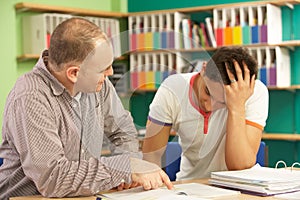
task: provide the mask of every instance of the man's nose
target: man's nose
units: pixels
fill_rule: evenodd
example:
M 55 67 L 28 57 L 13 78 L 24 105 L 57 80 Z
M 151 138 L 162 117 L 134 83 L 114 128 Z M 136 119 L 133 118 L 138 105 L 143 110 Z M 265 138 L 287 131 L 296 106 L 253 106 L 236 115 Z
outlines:
M 105 71 L 104 74 L 105 77 L 113 75 L 113 68 L 111 67 Z

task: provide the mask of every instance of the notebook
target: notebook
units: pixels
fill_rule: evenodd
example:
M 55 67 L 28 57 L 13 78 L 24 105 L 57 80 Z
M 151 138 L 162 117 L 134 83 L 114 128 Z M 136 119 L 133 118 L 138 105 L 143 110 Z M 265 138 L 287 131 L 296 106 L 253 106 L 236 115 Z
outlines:
M 244 193 L 262 196 L 268 196 L 273 195 L 293 192 L 300 191 L 300 170 L 293 170 L 293 168 L 287 169 L 289 168 L 277 168 L 261 167 L 258 163 L 256 165 L 249 169 L 232 171 L 226 171 L 212 172 L 209 181 L 210 184 L 227 188 L 231 188 L 239 190 Z

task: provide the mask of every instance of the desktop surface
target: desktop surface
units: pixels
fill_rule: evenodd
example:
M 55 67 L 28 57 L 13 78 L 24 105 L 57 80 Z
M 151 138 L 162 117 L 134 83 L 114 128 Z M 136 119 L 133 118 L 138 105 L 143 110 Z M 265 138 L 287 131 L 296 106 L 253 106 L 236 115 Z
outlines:
M 96 198 L 95 196 L 85 197 L 77 197 L 59 198 L 46 198 L 39 195 L 35 195 L 37 196 L 15 197 L 10 198 L 10 200 L 96 200 Z M 256 196 L 245 194 L 239 194 L 235 196 L 229 196 L 217 198 L 213 198 L 216 200 L 259 200 L 259 199 L 264 200 L 274 200 L 279 199 L 272 196 L 264 197 Z M 197 179 L 195 180 L 189 180 L 179 181 L 175 181 L 174 184 L 193 183 L 199 183 L 208 184 L 208 179 Z

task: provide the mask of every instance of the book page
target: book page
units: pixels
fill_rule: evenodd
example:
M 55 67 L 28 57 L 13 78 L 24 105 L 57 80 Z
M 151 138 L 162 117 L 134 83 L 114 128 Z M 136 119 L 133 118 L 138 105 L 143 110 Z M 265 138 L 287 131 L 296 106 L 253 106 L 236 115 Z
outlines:
M 100 197 L 104 197 L 110 199 L 135 200 L 150 200 L 183 199 L 192 199 L 202 200 L 214 198 L 219 197 L 237 195 L 241 193 L 233 190 L 224 189 L 216 187 L 203 184 L 195 183 L 188 183 L 186 184 L 180 184 L 174 185 L 175 189 L 173 190 L 169 190 L 165 187 L 146 191 L 141 187 L 134 188 L 122 191 L 110 193 L 102 194 L 101 193 Z

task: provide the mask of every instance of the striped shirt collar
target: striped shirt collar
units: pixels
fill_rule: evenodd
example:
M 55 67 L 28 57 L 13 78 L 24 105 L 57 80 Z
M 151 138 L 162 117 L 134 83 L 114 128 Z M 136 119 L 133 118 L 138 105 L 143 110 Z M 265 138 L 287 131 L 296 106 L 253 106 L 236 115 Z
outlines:
M 36 73 L 40 73 L 43 79 L 48 82 L 54 95 L 57 96 L 58 96 L 62 95 L 65 90 L 67 91 L 64 85 L 57 80 L 50 72 L 47 67 L 48 63 L 48 50 L 45 50 L 40 57 L 36 65 L 35 64 L 35 68 L 38 72 Z

